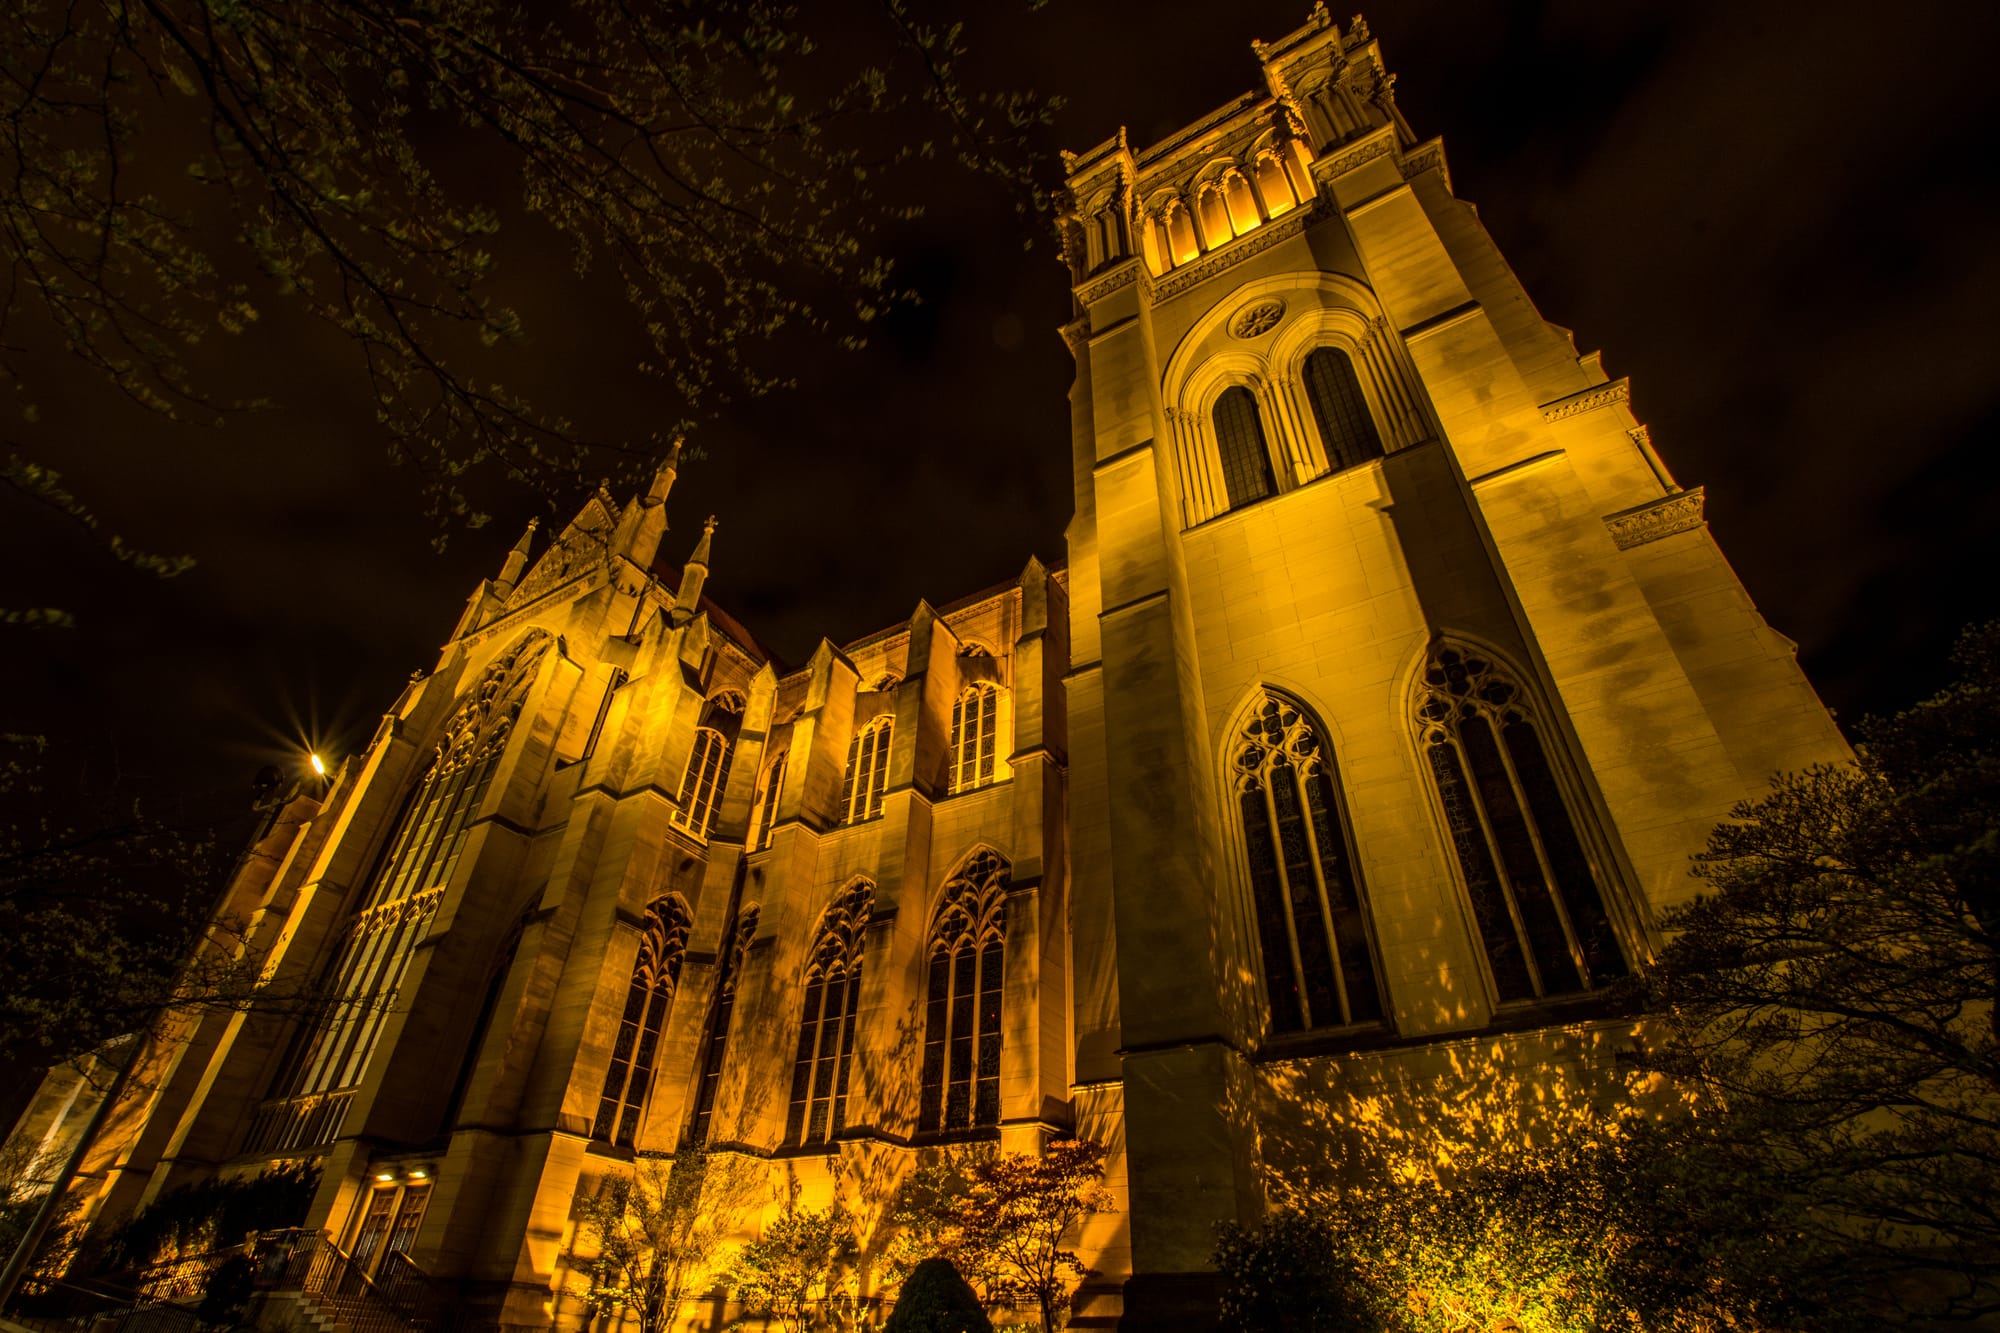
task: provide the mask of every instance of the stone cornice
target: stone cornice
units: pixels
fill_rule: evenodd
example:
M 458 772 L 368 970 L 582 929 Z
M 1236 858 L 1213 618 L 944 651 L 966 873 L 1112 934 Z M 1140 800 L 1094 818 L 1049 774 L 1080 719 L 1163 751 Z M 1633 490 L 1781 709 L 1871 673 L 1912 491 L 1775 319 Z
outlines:
M 1137 280 L 1144 266 L 1142 261 L 1135 256 L 1128 259 L 1112 270 L 1089 280 L 1076 289 L 1077 300 L 1086 308 L 1127 285 Z
M 1295 209 L 1276 220 L 1265 224 L 1188 265 L 1174 269 L 1152 284 L 1152 296 L 1157 301 L 1167 300 L 1302 232 L 1309 224 L 1327 213 L 1326 196 L 1321 194 L 1310 204 Z
M 1433 138 L 1398 157 L 1398 164 L 1404 180 L 1409 181 L 1430 170 L 1435 169 L 1441 172 L 1447 192 L 1451 192 L 1451 181 L 1441 138 Z
M 1626 550 L 1661 538 L 1701 527 L 1704 521 L 1704 500 L 1702 487 L 1675 492 L 1656 500 L 1606 516 L 1603 520 L 1619 549 Z
M 1546 421 L 1553 423 L 1567 418 L 1629 400 L 1629 379 L 1621 378 L 1544 404 L 1541 410 Z
M 1383 124 L 1312 162 L 1310 172 L 1323 189 L 1340 176 L 1374 159 L 1394 153 L 1396 132 L 1393 126 Z

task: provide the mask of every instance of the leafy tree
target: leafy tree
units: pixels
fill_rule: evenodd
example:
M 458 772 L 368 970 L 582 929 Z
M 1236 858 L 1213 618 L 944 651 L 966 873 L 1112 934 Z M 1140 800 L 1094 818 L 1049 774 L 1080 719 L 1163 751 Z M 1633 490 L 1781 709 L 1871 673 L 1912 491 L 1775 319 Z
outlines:
M 920 18 L 900 0 L 827 7 L 744 0 L 633 6 L 601 0 L 530 10 L 486 0 L 97 0 L 23 0 L 0 9 L 0 73 L 10 90 L 7 136 L 0 137 L 0 261 L 15 278 L 0 295 L 0 319 L 14 332 L 0 349 L 0 375 L 24 392 L 50 349 L 82 361 L 127 398 L 170 417 L 204 421 L 259 400 L 246 386 L 205 375 L 194 351 L 208 339 L 241 335 L 288 306 L 344 339 L 394 457 L 416 467 L 440 517 L 473 515 L 460 478 L 476 464 L 575 490 L 587 477 L 580 447 L 649 448 L 649 441 L 606 441 L 536 406 L 507 384 L 492 349 L 525 336 L 521 317 L 497 296 L 495 232 L 519 224 L 612 280 L 650 354 L 641 369 L 660 382 L 662 442 L 720 403 L 783 382 L 761 352 L 783 337 L 855 344 L 897 290 L 880 239 L 920 198 L 904 167 L 946 155 L 1013 188 L 1020 208 L 1034 207 L 1025 134 L 1052 106 L 1028 93 L 979 93 L 960 82 L 963 25 Z M 0 481 L 90 527 L 83 502 L 53 503 L 50 466 L 16 450 Z M 494 198 L 492 180 L 519 182 L 513 203 Z
M 304 1219 L 320 1180 L 317 1163 L 284 1162 L 248 1178 L 214 1178 L 168 1192 L 138 1212 L 112 1235 L 107 1246 L 109 1260 L 120 1267 L 143 1268 L 173 1259 L 190 1258 L 238 1244 L 250 1233 L 298 1225 Z
M 669 1328 L 682 1301 L 712 1287 L 727 1269 L 726 1241 L 751 1203 L 751 1180 L 736 1157 L 713 1157 L 704 1147 L 688 1146 L 671 1159 L 641 1155 L 629 1171 L 607 1174 L 596 1193 L 577 1200 L 579 1270 L 587 1280 L 581 1296 L 592 1312 L 614 1314 L 628 1310 L 637 1319 L 641 1333 L 656 1333 Z
M 884 1327 L 884 1333 L 992 1333 L 992 1327 L 973 1289 L 948 1258 L 930 1257 L 916 1264 L 903 1282 L 895 1307 Z
M 889 1240 L 876 1268 L 879 1290 L 894 1295 L 926 1260 L 941 1257 L 951 1261 L 953 1273 L 977 1289 L 990 1290 L 995 1277 L 991 1256 L 967 1244 L 974 1166 L 993 1155 L 989 1145 L 967 1145 L 928 1150 L 896 1191 L 888 1209 Z
M 1736 807 L 1697 862 L 1709 892 L 1667 918 L 1673 937 L 1645 985 L 1670 1022 L 1650 1060 L 1658 1069 L 1711 1092 L 1728 1110 L 1717 1130 L 1755 1171 L 1802 1200 L 1805 1234 L 1836 1257 L 1842 1274 L 1864 1274 L 1880 1317 L 1977 1318 L 2000 1307 L 2000 1055 L 1994 1001 L 2000 962 L 2000 625 L 1968 632 L 1954 655 L 1959 677 L 1938 695 L 1897 716 L 1863 725 L 1855 764 L 1819 767 L 1780 778 L 1768 796 Z
M 729 1281 L 745 1311 L 775 1322 L 784 1333 L 801 1333 L 813 1327 L 838 1328 L 846 1322 L 842 1316 L 853 1311 L 857 1300 L 846 1284 L 859 1253 L 853 1220 L 839 1205 L 822 1211 L 800 1210 L 794 1197 L 783 1212 L 766 1226 L 760 1238 L 743 1246 L 731 1271 Z
M 1086 1216 L 1111 1209 L 1111 1195 L 1102 1185 L 1105 1152 L 1101 1144 L 1088 1140 L 1073 1139 L 1051 1142 L 1041 1155 L 1009 1154 L 973 1163 L 971 1192 L 964 1205 L 965 1249 L 990 1256 L 998 1270 L 988 1295 L 1001 1302 L 1037 1308 L 1044 1331 L 1058 1329 L 1071 1300 L 1071 1280 L 1086 1277 L 1090 1271 L 1066 1245 L 1071 1233 Z

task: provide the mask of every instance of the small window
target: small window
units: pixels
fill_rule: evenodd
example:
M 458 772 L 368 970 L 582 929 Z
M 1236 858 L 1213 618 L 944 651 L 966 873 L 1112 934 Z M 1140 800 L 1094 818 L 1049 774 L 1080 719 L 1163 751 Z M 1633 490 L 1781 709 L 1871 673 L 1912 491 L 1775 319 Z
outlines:
M 1254 395 L 1248 388 L 1238 385 L 1226 389 L 1218 399 L 1213 410 L 1213 421 L 1229 507 L 1237 508 L 1272 494 L 1276 489 L 1267 446 Z
M 1513 675 L 1481 651 L 1440 644 L 1425 672 L 1417 702 L 1419 736 L 1500 1001 L 1524 1000 L 1589 990 L 1626 975 L 1629 971 L 1604 904 L 1604 895 L 1547 751 L 1527 693 Z
M 878 816 L 882 813 L 894 719 L 885 715 L 868 724 L 858 731 L 851 742 L 844 783 L 844 822 L 850 823 Z
M 1337 348 L 1323 347 L 1313 350 L 1304 363 L 1305 389 L 1326 450 L 1330 470 L 1337 472 L 1383 456 L 1383 446 L 1349 356 Z
M 999 692 L 994 686 L 982 683 L 969 688 L 960 694 L 954 706 L 951 739 L 951 769 L 949 790 L 956 793 L 987 785 L 994 782 Z

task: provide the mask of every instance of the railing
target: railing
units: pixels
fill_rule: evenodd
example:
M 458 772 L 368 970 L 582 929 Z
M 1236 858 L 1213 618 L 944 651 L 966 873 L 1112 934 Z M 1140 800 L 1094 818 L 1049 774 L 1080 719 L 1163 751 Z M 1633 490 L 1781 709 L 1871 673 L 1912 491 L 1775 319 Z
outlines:
M 203 1326 L 192 1310 L 179 1305 L 151 1302 L 137 1293 L 92 1280 L 80 1283 L 57 1280 L 38 1293 L 18 1298 L 5 1315 L 10 1322 L 47 1333 L 78 1333 L 86 1328 L 94 1333 L 194 1333 Z
M 276 1291 L 296 1291 L 350 1333 L 467 1333 L 482 1326 L 447 1287 L 427 1275 L 401 1251 L 385 1254 L 374 1276 L 321 1232 L 293 1231 L 267 1234 L 259 1239 L 256 1287 Z

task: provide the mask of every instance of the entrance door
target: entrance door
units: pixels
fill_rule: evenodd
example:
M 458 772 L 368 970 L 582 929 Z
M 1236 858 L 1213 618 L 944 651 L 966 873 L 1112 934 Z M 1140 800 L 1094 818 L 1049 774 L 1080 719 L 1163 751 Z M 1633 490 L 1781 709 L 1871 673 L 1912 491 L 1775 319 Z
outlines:
M 372 1272 L 375 1258 L 394 1215 L 398 1191 L 394 1186 L 377 1189 L 371 1194 L 367 1210 L 355 1237 L 352 1255 L 355 1267 L 364 1274 Z

